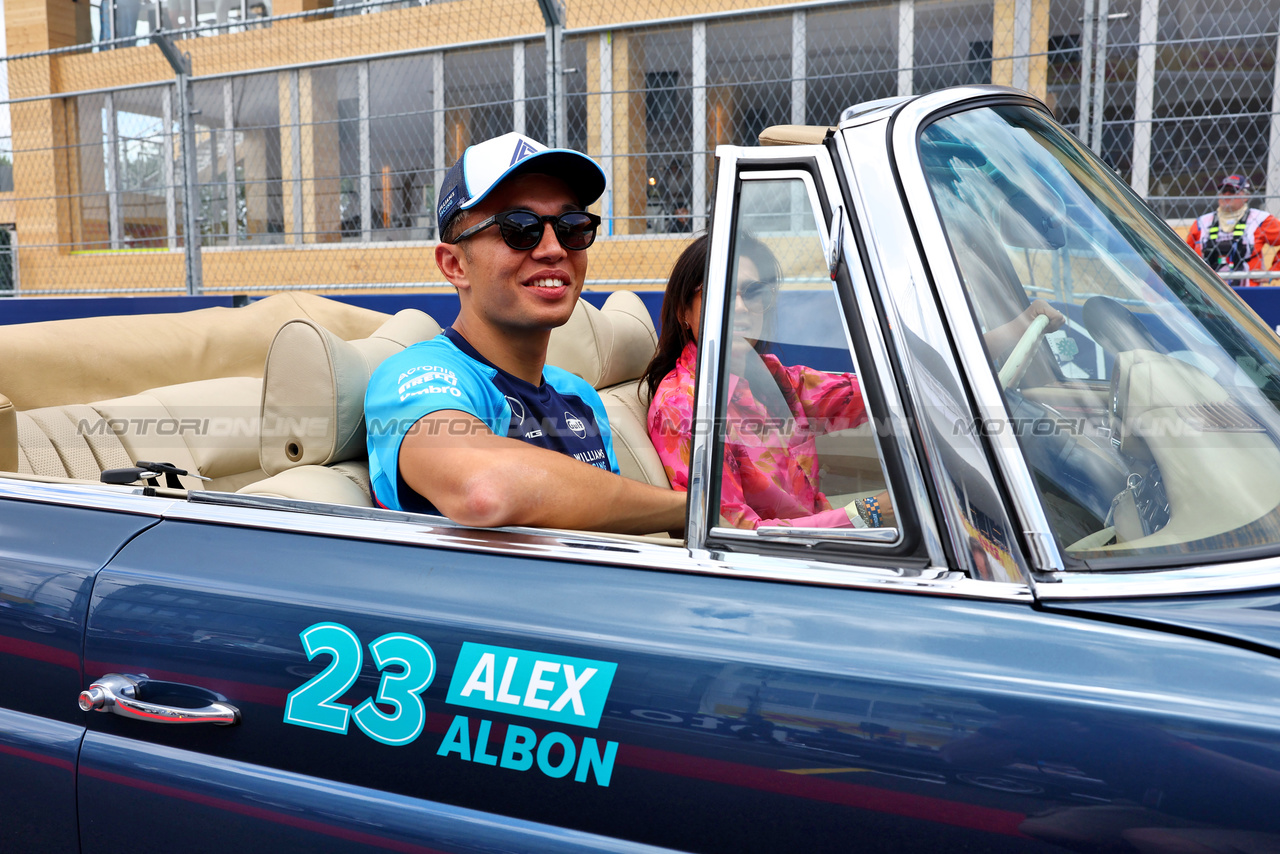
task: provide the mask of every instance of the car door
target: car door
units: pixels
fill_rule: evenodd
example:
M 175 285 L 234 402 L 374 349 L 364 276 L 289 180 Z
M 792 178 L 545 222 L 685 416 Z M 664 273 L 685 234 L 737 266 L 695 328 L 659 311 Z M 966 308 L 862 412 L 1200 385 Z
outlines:
M 84 717 L 75 704 L 83 679 L 81 656 L 90 591 L 95 574 L 134 535 L 155 523 L 155 503 L 129 499 L 115 504 L 86 495 L 60 495 L 56 487 L 37 490 L 10 481 L 0 486 L 0 650 L 7 661 L 0 693 L 0 774 L 8 783 L 0 803 L 0 848 L 30 852 L 78 851 L 75 792 L 76 758 L 85 729 Z
M 1196 638 L 1037 613 L 1018 596 L 964 594 L 962 581 L 851 570 L 825 560 L 737 543 L 733 551 L 692 556 L 674 548 L 520 531 L 479 532 L 421 520 L 391 523 L 194 503 L 138 537 L 98 576 L 85 643 L 87 674 L 127 673 L 158 683 L 142 700 L 192 707 L 224 699 L 240 712 L 237 725 L 177 725 L 91 712 L 80 758 L 79 817 L 86 840 L 128 835 L 136 847 L 231 847 L 245 851 L 645 850 L 645 844 L 695 851 L 846 850 L 854 838 L 864 850 L 947 849 L 1034 851 L 1063 828 L 1039 820 L 1055 810 L 1101 822 L 1122 806 L 1130 820 L 1206 821 L 1234 802 L 1237 828 L 1276 790 L 1243 785 L 1274 756 L 1274 728 L 1255 718 L 1280 686 L 1275 663 L 1258 653 Z M 381 694 L 381 714 L 361 712 Z

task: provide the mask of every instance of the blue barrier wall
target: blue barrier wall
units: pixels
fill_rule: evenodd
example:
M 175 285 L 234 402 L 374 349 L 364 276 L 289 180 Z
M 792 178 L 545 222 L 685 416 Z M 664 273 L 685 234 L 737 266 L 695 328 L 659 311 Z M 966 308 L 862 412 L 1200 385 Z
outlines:
M 1280 286 L 1236 287 L 1236 291 L 1265 322 L 1273 329 L 1280 333 Z
M 332 297 L 349 304 L 390 314 L 405 308 L 416 308 L 425 312 L 443 326 L 448 326 L 457 316 L 459 304 L 455 293 L 432 293 L 425 294 L 349 295 Z M 662 299 L 662 292 L 637 292 L 656 324 L 659 318 Z M 584 291 L 583 298 L 596 307 L 600 307 L 612 292 L 605 291 Z
M 178 312 L 218 306 L 233 306 L 234 296 L 223 296 L 87 297 L 27 298 L 17 297 L 0 299 L 0 325 L 97 316 L 126 315 Z
M 110 315 L 128 315 L 185 311 L 214 306 L 231 306 L 245 300 L 229 296 L 196 296 L 60 298 L 0 298 L 0 325 L 57 319 Z M 441 292 L 374 295 L 347 295 L 332 297 L 340 301 L 390 314 L 404 308 L 417 308 L 429 314 L 443 326 L 447 326 L 457 316 L 458 302 L 455 293 Z M 1280 332 L 1280 286 L 1236 287 L 1237 292 L 1269 326 Z M 658 325 L 662 296 L 659 291 L 636 292 Z M 587 291 L 582 296 L 594 305 L 600 306 L 609 295 L 608 291 Z
M 49 320 L 99 316 L 179 312 L 217 306 L 229 307 L 244 303 L 245 299 L 229 296 L 196 296 L 60 298 L 28 298 L 20 297 L 0 299 L 0 325 Z M 369 294 L 338 295 L 330 298 L 350 304 L 390 314 L 405 308 L 416 308 L 427 313 L 443 326 L 449 325 L 457 315 L 459 303 L 455 293 L 442 291 L 437 293 Z M 662 296 L 661 292 L 637 292 L 656 322 L 660 314 Z M 609 291 L 588 291 L 582 296 L 598 308 L 609 295 Z

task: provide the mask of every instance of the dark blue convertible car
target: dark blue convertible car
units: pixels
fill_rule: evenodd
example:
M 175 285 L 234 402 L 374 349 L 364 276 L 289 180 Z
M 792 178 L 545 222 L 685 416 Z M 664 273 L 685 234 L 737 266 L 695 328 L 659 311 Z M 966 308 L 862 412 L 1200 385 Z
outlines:
M 8 329 L 1 345 L 0 505 L 0 851 L 470 852 L 679 851 L 1276 852 L 1280 837 L 1280 341 L 1136 196 L 1025 93 L 977 86 L 850 108 L 836 128 L 773 127 L 755 148 L 719 148 L 685 540 L 529 529 L 482 530 L 370 506 L 359 401 L 373 364 L 437 329 L 426 316 L 322 318 L 315 310 L 271 326 L 254 365 L 201 349 L 202 376 L 147 372 L 112 355 L 161 338 L 166 322 L 98 340 L 91 325 L 58 328 L 61 347 L 36 350 L 42 330 Z M 719 512 L 726 439 L 741 431 L 725 409 L 737 310 L 735 249 L 748 234 L 770 246 L 781 272 L 758 343 L 784 364 L 857 375 L 869 417 L 864 424 L 814 423 L 822 491 L 831 502 L 888 491 L 893 509 L 873 528 L 730 527 Z M 653 350 L 653 326 L 633 295 L 615 295 L 602 311 L 583 305 L 550 354 L 603 390 L 625 474 L 663 484 L 636 380 Z M 1013 326 L 1040 299 L 1055 312 Z

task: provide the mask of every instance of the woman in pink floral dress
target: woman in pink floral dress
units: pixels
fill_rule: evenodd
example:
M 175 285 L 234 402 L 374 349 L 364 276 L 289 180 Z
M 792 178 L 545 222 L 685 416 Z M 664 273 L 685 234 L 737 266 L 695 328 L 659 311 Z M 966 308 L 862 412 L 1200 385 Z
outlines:
M 748 528 L 764 526 L 845 527 L 881 524 L 880 514 L 890 511 L 887 492 L 870 501 L 834 508 L 820 487 L 816 443 L 817 434 L 859 426 L 868 419 L 857 379 L 853 374 L 820 372 L 803 366 L 785 366 L 772 354 L 759 355 L 752 346 L 767 322 L 780 275 L 776 259 L 764 244 L 743 234 L 739 239 L 737 302 L 729 383 L 720 514 L 733 526 Z M 709 239 L 703 234 L 685 250 L 675 264 L 665 294 L 658 352 L 641 381 L 651 392 L 647 429 L 673 488 L 687 491 L 698 330 L 700 324 L 702 280 Z

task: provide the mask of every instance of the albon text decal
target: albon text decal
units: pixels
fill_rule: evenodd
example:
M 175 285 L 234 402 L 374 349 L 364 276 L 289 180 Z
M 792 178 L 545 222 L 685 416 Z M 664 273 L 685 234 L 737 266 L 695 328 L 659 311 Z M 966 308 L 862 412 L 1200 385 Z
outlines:
M 410 745 L 422 735 L 427 716 L 422 694 L 431 686 L 436 672 L 436 658 L 429 644 L 412 634 L 392 631 L 367 644 L 370 658 L 381 675 L 377 693 L 353 706 L 341 701 L 356 683 L 365 664 L 365 648 L 353 630 L 337 622 L 318 622 L 298 635 L 309 660 L 328 655 L 326 667 L 287 696 L 284 723 L 345 735 L 351 722 L 368 737 L 390 746 Z M 598 728 L 616 669 L 615 663 L 468 642 L 463 644 L 446 696 L 448 703 L 486 711 L 533 718 L 576 727 Z M 519 771 L 537 769 L 545 776 L 609 786 L 619 743 L 488 720 L 456 715 L 435 751 L 437 756 Z

